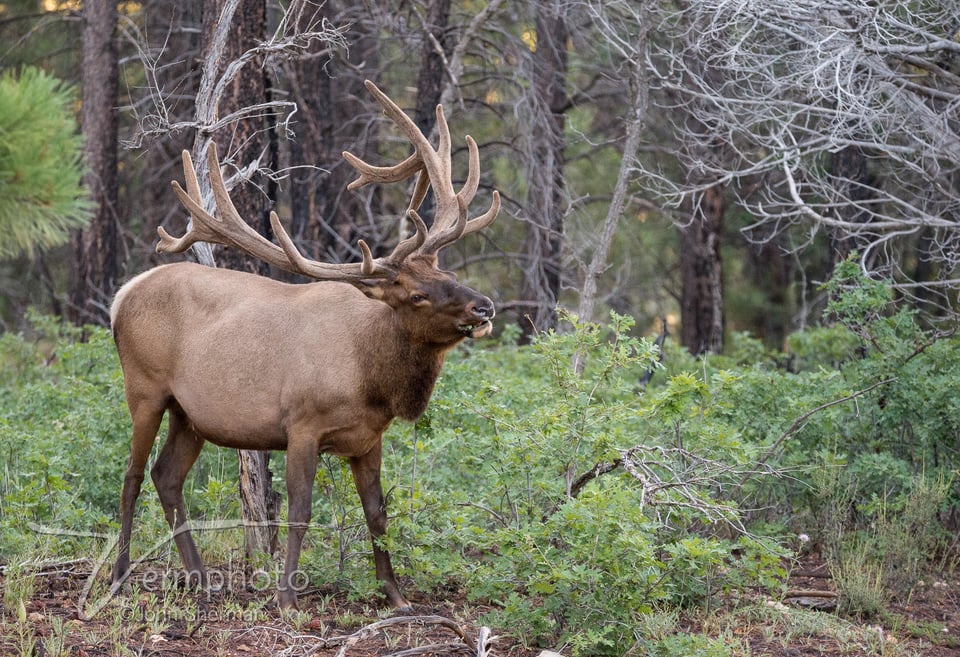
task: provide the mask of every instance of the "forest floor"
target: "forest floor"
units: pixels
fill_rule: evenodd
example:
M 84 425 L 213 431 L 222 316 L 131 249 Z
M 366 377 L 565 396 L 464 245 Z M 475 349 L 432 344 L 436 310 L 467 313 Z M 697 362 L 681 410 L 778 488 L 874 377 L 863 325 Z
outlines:
M 86 621 L 77 612 L 90 597 L 83 591 L 88 578 L 82 562 L 41 569 L 24 588 L 23 580 L 8 581 L 10 574 L 0 575 L 4 595 L 0 605 L 0 655 L 73 656 L 140 655 L 161 657 L 240 656 L 261 655 L 334 657 L 367 657 L 389 655 L 487 655 L 491 657 L 537 657 L 544 648 L 526 647 L 510 636 L 508 628 L 483 627 L 480 620 L 491 609 L 468 603 L 461 591 L 435 593 L 437 601 L 413 597 L 413 614 L 401 618 L 378 612 L 369 605 L 346 602 L 346 595 L 318 589 L 301 594 L 301 608 L 311 612 L 282 617 L 264 592 L 230 592 L 228 597 L 211 597 L 205 593 L 178 591 L 168 595 L 126 593 L 112 599 Z M 908 600 L 889 604 L 875 619 L 859 622 L 839 617 L 834 611 L 833 585 L 823 563 L 809 562 L 795 568 L 784 600 L 758 599 L 724 603 L 708 611 L 696 608 L 678 622 L 677 631 L 725 638 L 726 644 L 738 646 L 733 654 L 778 657 L 844 657 L 862 655 L 890 657 L 960 657 L 960 579 L 953 575 L 918 584 Z M 646 653 L 639 648 L 626 654 L 641 656 Z

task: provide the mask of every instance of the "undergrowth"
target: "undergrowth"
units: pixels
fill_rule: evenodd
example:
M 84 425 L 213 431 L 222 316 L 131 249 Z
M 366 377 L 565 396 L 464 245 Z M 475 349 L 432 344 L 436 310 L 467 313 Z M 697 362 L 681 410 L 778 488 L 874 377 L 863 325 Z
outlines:
M 944 556 L 951 537 L 944 522 L 956 510 L 956 458 L 960 428 L 960 355 L 955 338 L 934 334 L 908 312 L 892 307 L 888 288 L 860 278 L 855 268 L 844 265 L 829 290 L 833 299 L 827 325 L 790 336 L 788 354 L 771 353 L 747 335 L 735 335 L 727 354 L 694 359 L 668 341 L 662 354 L 650 339 L 637 337 L 630 318 L 614 315 L 603 326 L 565 317 L 565 330 L 541 335 L 532 347 L 518 347 L 509 332 L 496 343 L 475 343 L 452 353 L 427 412 L 415 425 L 394 424 L 384 442 L 384 480 L 392 522 L 383 541 L 408 585 L 434 598 L 461 589 L 471 602 L 493 609 L 485 621 L 530 646 L 546 646 L 571 654 L 728 655 L 743 653 L 736 637 L 684 634 L 661 623 L 681 612 L 707 614 L 721 603 L 781 594 L 788 561 L 801 533 L 826 556 L 841 594 L 841 613 L 856 617 L 882 616 L 890 600 L 907 598 L 933 558 Z M 98 553 L 117 529 L 117 500 L 128 453 L 129 427 L 119 367 L 108 331 L 87 328 L 87 341 L 52 318 L 34 317 L 30 335 L 0 335 L 0 560 L 15 572 L 18 564 Z M 315 584 L 336 585 L 362 600 L 378 596 L 362 513 L 345 463 L 326 456 L 317 475 L 313 520 L 301 566 Z M 194 519 L 238 518 L 236 459 L 229 451 L 207 448 L 187 482 L 187 500 Z M 139 554 L 168 532 L 148 478 L 139 502 L 133 553 Z M 220 563 L 242 553 L 242 531 L 200 533 L 197 538 L 207 562 Z M 8 577 L 13 597 L 29 595 L 30 579 Z M 275 489 L 283 490 L 283 461 L 274 458 Z M 176 554 L 161 555 L 176 569 Z

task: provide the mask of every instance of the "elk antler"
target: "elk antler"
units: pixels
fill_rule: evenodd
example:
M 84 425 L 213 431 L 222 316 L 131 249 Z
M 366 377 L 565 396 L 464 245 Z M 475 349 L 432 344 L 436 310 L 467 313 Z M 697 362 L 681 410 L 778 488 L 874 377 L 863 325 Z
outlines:
M 418 177 L 407 213 L 418 226 L 423 223 L 417 212 L 430 185 L 433 189 L 436 201 L 435 219 L 419 250 L 424 253 L 434 253 L 465 235 L 481 230 L 495 220 L 500 208 L 500 194 L 494 190 L 491 206 L 484 214 L 467 220 L 467 208 L 476 193 L 479 183 L 479 154 L 476 142 L 469 136 L 465 137 L 469 153 L 468 176 L 459 193 L 453 191 L 450 134 L 442 107 L 438 104 L 436 111 L 439 138 L 436 150 L 417 126 L 396 104 L 368 79 L 364 85 L 383 108 L 384 112 L 402 131 L 414 147 L 415 152 L 400 163 L 389 167 L 372 166 L 347 151 L 342 154 L 361 175 L 347 186 L 353 191 L 369 184 L 401 181 L 417 173 Z
M 419 216 L 411 217 L 417 229 L 416 234 L 398 243 L 391 255 L 374 259 L 368 246 L 362 239 L 358 242 L 363 258 L 361 263 L 330 264 L 309 259 L 301 254 L 281 224 L 276 212 L 270 213 L 270 222 L 280 244 L 276 245 L 259 234 L 242 219 L 231 200 L 222 177 L 216 145 L 212 142 L 208 151 L 208 165 L 211 185 L 219 218 L 212 215 L 204 209 L 197 177 L 189 152 L 183 151 L 182 156 L 187 192 L 174 180 L 171 186 L 192 217 L 193 225 L 185 235 L 179 238 L 171 237 L 162 227 L 158 227 L 160 240 L 156 248 L 158 252 L 180 253 L 197 241 L 212 242 L 234 247 L 282 269 L 318 280 L 354 280 L 395 277 L 403 260 L 423 245 L 427 235 L 427 229 Z
M 453 190 L 450 137 L 442 106 L 436 108 L 439 142 L 436 150 L 411 119 L 388 97 L 369 80 L 364 83 L 386 113 L 408 138 L 415 152 L 397 165 L 386 167 L 373 166 L 346 151 L 343 156 L 361 175 L 347 186 L 351 191 L 373 183 L 397 182 L 418 174 L 407 214 L 416 227 L 415 234 L 399 242 L 390 255 L 374 259 L 368 246 L 362 239 L 357 242 L 362 254 L 362 263 L 330 264 L 308 259 L 300 253 L 283 227 L 276 213 L 271 211 L 270 222 L 280 246 L 259 234 L 242 219 L 231 200 L 223 180 L 215 144 L 211 143 L 208 152 L 209 177 L 219 218 L 205 211 L 195 170 L 188 151 L 182 153 L 186 191 L 176 181 L 172 182 L 173 189 L 193 218 L 193 225 L 185 235 L 175 239 L 160 226 L 157 252 L 180 253 L 197 241 L 217 243 L 238 248 L 274 266 L 318 280 L 355 280 L 396 277 L 403 260 L 415 252 L 431 254 L 464 236 L 482 229 L 494 221 L 500 209 L 500 194 L 494 190 L 491 206 L 484 214 L 467 220 L 467 209 L 479 186 L 479 153 L 475 141 L 467 135 L 469 166 L 466 182 L 458 193 Z M 437 207 L 434 221 L 429 232 L 417 211 L 431 186 L 434 191 Z

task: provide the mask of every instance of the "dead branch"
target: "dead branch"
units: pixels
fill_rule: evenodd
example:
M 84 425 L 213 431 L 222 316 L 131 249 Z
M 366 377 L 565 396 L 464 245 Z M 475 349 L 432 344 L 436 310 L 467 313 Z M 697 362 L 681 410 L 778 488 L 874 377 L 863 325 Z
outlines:
M 336 646 L 341 646 L 335 657 L 345 657 L 350 649 L 359 642 L 369 638 L 386 628 L 398 625 L 437 625 L 453 631 L 462 642 L 457 644 L 438 644 L 410 649 L 397 653 L 393 653 L 394 657 L 422 654 L 444 650 L 468 650 L 479 657 L 487 655 L 486 644 L 493 641 L 487 628 L 481 628 L 477 642 L 470 638 L 459 624 L 452 620 L 442 616 L 432 615 L 420 615 L 418 616 L 401 616 L 384 619 L 371 623 L 348 635 L 320 639 L 304 653 L 305 657 L 316 654 L 318 651 Z
M 784 593 L 783 599 L 805 597 L 830 598 L 834 598 L 838 597 L 838 593 L 831 591 L 811 589 L 812 590 L 789 590 Z
M 896 376 L 878 382 L 844 397 L 824 403 L 797 417 L 787 430 L 772 444 L 758 462 L 758 465 L 763 465 L 787 439 L 796 433 L 805 426 L 807 420 L 813 415 L 832 406 L 853 400 L 881 386 L 896 381 Z M 746 473 L 739 483 L 741 487 L 754 473 Z

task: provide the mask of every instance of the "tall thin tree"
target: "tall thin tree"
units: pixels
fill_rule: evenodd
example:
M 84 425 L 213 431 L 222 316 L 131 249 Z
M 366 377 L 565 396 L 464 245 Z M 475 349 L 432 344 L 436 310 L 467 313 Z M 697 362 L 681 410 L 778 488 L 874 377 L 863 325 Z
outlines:
M 521 295 L 531 310 L 521 318 L 520 325 L 524 339 L 528 340 L 536 332 L 554 328 L 557 324 L 556 307 L 560 295 L 565 218 L 567 211 L 564 164 L 564 132 L 570 101 L 566 91 L 568 63 L 567 44 L 569 33 L 566 16 L 567 6 L 560 0 L 536 3 L 535 32 L 531 65 L 532 80 L 525 110 L 529 112 L 529 132 L 525 135 L 528 191 L 525 210 L 527 227 L 523 250 L 524 257 Z
M 70 293 L 69 316 L 76 324 L 87 323 L 107 324 L 110 300 L 116 287 L 117 269 L 117 139 L 118 133 L 116 108 L 118 85 L 118 64 L 115 34 L 118 18 L 116 3 L 109 0 L 88 0 L 83 6 L 81 130 L 85 136 L 84 157 L 86 169 L 84 184 L 89 190 L 95 205 L 94 215 L 88 227 L 75 233 L 72 240 L 74 261 Z
M 246 554 L 249 559 L 259 553 L 274 554 L 277 548 L 280 495 L 272 489 L 272 474 L 269 467 L 270 452 L 239 450 L 239 481 Z M 231 37 L 224 42 L 223 56 L 217 68 L 218 77 L 224 74 L 226 67 L 266 39 L 266 0 L 240 0 L 234 12 L 224 11 L 226 3 L 220 0 L 205 5 L 203 14 L 204 60 L 208 59 L 214 46 L 214 34 L 224 21 L 229 21 Z M 216 133 L 214 137 L 221 147 L 221 152 L 233 152 L 239 162 L 263 162 L 268 168 L 275 153 L 270 136 L 270 124 L 262 114 L 254 114 L 237 121 L 231 130 Z M 261 104 L 268 100 L 269 90 L 263 67 L 254 63 L 238 71 L 220 104 L 221 115 Z M 250 181 L 233 189 L 232 199 L 240 215 L 253 223 L 257 232 L 269 234 L 269 203 L 265 194 Z M 216 256 L 223 266 L 266 274 L 266 266 L 256 260 L 225 249 Z

